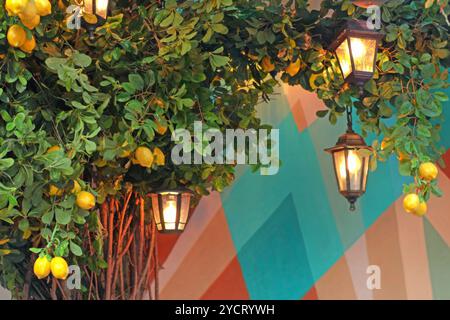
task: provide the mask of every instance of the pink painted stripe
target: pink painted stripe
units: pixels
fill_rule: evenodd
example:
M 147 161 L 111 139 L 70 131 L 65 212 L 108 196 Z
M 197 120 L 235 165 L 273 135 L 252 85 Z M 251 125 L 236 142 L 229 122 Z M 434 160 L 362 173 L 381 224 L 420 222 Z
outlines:
M 367 244 L 365 234 L 363 234 L 345 253 L 345 255 L 350 272 L 357 299 L 362 300 L 373 300 L 373 291 L 368 289 L 367 284 L 367 280 L 368 276 L 367 271 L 369 265 L 369 260 L 367 250 Z

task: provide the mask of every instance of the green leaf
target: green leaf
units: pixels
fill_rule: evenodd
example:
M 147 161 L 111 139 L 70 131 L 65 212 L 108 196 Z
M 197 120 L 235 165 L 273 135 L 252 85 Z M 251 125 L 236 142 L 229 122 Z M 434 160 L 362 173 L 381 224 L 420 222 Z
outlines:
M 144 88 L 144 81 L 142 77 L 138 74 L 130 74 L 128 77 L 130 83 L 131 83 L 135 90 L 140 91 L 142 91 Z
M 70 241 L 70 251 L 76 256 L 82 256 L 83 252 L 80 246 L 75 243 L 76 242 Z
M 58 223 L 62 225 L 67 225 L 71 220 L 71 211 L 69 210 L 64 209 L 60 208 L 56 208 L 55 211 L 57 224 Z

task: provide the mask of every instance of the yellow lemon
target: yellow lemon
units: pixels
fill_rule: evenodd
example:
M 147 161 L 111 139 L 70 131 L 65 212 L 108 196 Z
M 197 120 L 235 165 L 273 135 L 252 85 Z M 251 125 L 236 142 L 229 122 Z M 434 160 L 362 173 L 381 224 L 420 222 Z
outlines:
M 23 45 L 21 46 L 20 47 L 21 50 L 25 52 L 30 53 L 34 50 L 36 46 L 36 42 L 34 36 L 32 36 L 31 39 L 27 39 Z
M 52 10 L 51 4 L 49 0 L 34 0 L 37 12 L 40 16 L 46 16 L 50 14 L 51 14 Z
M 51 260 L 50 265 L 50 267 L 52 275 L 57 279 L 65 280 L 67 278 L 69 271 L 68 265 L 65 259 L 61 257 L 55 257 Z
M 30 20 L 36 16 L 37 15 L 38 15 L 36 6 L 34 0 L 29 0 L 26 5 L 24 9 L 20 12 L 21 15 L 26 17 L 26 19 L 30 19 Z
M 52 153 L 53 152 L 58 151 L 62 148 L 59 147 L 61 146 L 55 145 L 47 149 L 46 154 Z
M 406 196 L 403 201 L 403 206 L 406 212 L 411 213 L 413 213 L 419 207 L 420 203 L 420 199 L 418 195 L 413 193 L 411 193 Z
M 37 15 L 31 17 L 21 14 L 19 14 L 19 17 L 24 26 L 25 26 L 29 29 L 32 30 L 37 26 L 39 25 L 40 21 L 40 17 L 41 16 Z
M 301 62 L 299 58 L 294 62 L 293 62 L 286 68 L 286 72 L 292 77 L 294 77 L 300 70 L 301 66 Z
M 16 24 L 14 24 L 8 29 L 7 36 L 8 43 L 13 47 L 19 47 L 23 45 L 25 43 L 26 39 L 26 33 L 24 29 L 20 26 Z
M 427 212 L 427 203 L 425 202 L 420 202 L 419 206 L 415 209 L 412 213 L 419 216 L 424 216 Z
M 5 7 L 8 12 L 9 15 L 17 15 L 22 12 L 25 8 L 27 4 L 28 0 L 6 0 Z
M 48 192 L 50 196 L 61 196 L 63 194 L 63 190 L 58 188 L 58 187 L 52 184 L 49 187 L 49 192 Z
M 79 183 L 77 182 L 79 181 L 74 180 L 73 183 L 73 188 L 71 189 L 71 193 L 76 195 L 77 194 L 81 191 L 81 187 Z
M 146 147 L 138 147 L 135 152 L 134 158 L 135 158 L 139 165 L 143 167 L 147 167 L 148 168 L 152 166 L 154 158 L 152 153 L 150 149 Z
M 265 56 L 267 57 L 264 57 L 261 63 L 261 66 L 264 72 L 268 73 L 273 71 L 275 70 L 275 66 L 272 62 L 270 58 L 271 57 Z
M 76 203 L 81 209 L 88 210 L 92 209 L 95 206 L 96 202 L 95 196 L 89 192 L 85 191 L 80 191 L 82 192 L 79 192 L 76 199 Z
M 163 166 L 165 163 L 165 156 L 161 149 L 157 147 L 153 149 L 153 152 L 154 160 L 157 166 Z
M 47 277 L 50 273 L 51 269 L 51 262 L 46 258 L 48 257 L 44 256 L 36 259 L 33 267 L 34 273 L 38 279 L 42 279 Z
M 426 163 L 421 164 L 419 168 L 419 176 L 423 179 L 429 181 L 435 180 L 438 174 L 438 169 L 435 164 L 434 164 L 430 162 L 426 162 Z

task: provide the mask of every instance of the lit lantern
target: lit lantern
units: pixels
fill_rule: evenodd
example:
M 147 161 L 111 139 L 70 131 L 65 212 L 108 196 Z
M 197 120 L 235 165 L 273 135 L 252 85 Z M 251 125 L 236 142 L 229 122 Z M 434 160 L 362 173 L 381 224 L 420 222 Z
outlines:
M 96 28 L 104 24 L 107 18 L 108 14 L 109 0 L 84 0 L 83 14 L 84 13 L 82 21 L 84 26 L 88 31 L 90 39 L 93 40 L 94 38 L 94 33 Z
M 332 44 L 331 49 L 336 54 L 343 77 L 346 82 L 356 84 L 362 86 L 364 83 L 372 78 L 375 70 L 378 44 L 383 36 L 381 33 L 368 29 L 365 21 L 349 20 L 344 30 Z
M 168 190 L 160 191 L 150 194 L 152 205 L 153 215 L 158 231 L 167 233 L 172 232 L 180 232 L 184 230 L 189 216 L 191 197 L 193 196 L 193 192 L 187 189 L 179 189 L 175 190 Z
M 369 162 L 373 149 L 367 145 L 362 137 L 353 131 L 351 117 L 351 110 L 347 109 L 348 123 L 348 128 L 346 133 L 339 137 L 337 144 L 334 147 L 324 150 L 332 154 L 334 169 L 339 191 L 350 203 L 350 210 L 354 211 L 357 199 L 365 193 L 368 174 Z

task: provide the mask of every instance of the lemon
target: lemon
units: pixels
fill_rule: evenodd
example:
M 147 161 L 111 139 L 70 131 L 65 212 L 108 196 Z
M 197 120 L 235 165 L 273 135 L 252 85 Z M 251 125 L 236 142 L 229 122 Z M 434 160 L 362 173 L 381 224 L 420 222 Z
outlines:
M 79 181 L 74 180 L 73 183 L 73 188 L 71 189 L 71 193 L 76 195 L 77 194 L 81 191 L 81 187 L 79 183 L 77 182 Z
M 271 57 L 265 56 L 267 57 L 264 57 L 261 63 L 261 66 L 264 72 L 268 73 L 273 71 L 275 70 L 275 66 L 272 62 L 270 58 Z
M 8 12 L 9 15 L 17 15 L 23 11 L 27 5 L 28 0 L 6 0 L 5 7 Z
M 419 168 L 419 176 L 423 179 L 429 181 L 435 180 L 438 174 L 438 169 L 435 164 L 434 164 L 430 162 L 426 162 L 426 163 L 421 164 Z
M 415 209 L 412 213 L 419 216 L 424 216 L 426 214 L 427 210 L 427 203 L 425 202 L 420 202 L 419 206 Z
M 58 188 L 58 187 L 52 184 L 49 187 L 49 192 L 48 192 L 50 196 L 61 196 L 63 194 L 63 190 Z
M 47 154 L 57 151 L 61 150 L 61 147 L 57 145 L 54 145 L 47 149 L 46 154 Z
M 50 14 L 51 14 L 52 10 L 51 4 L 49 0 L 34 0 L 37 12 L 40 16 L 46 16 Z
M 68 265 L 65 259 L 61 257 L 55 257 L 51 260 L 50 265 L 50 267 L 52 275 L 57 279 L 65 280 L 67 277 L 69 272 Z
M 32 36 L 31 39 L 27 39 L 23 45 L 21 46 L 20 47 L 21 50 L 25 52 L 30 53 L 34 50 L 36 46 L 36 42 L 34 36 Z
M 33 269 L 34 273 L 38 279 L 42 279 L 47 277 L 50 273 L 51 269 L 51 263 L 47 258 L 46 256 L 36 258 Z
M 8 43 L 13 47 L 19 47 L 23 45 L 25 43 L 26 39 L 26 33 L 24 29 L 20 26 L 16 24 L 14 24 L 8 29 L 7 36 Z
M 154 160 L 157 166 L 163 166 L 165 163 L 165 156 L 161 149 L 157 147 L 153 149 L 153 152 Z
M 414 213 L 415 209 L 416 211 L 420 204 L 420 199 L 418 195 L 413 193 L 411 193 L 406 196 L 403 201 L 403 206 L 406 212 L 410 213 Z
M 135 153 L 134 157 L 138 164 L 144 167 L 150 168 L 152 166 L 154 158 L 152 153 L 150 149 L 146 147 L 138 147 L 135 152 Z
M 19 14 L 19 17 L 24 26 L 25 26 L 29 29 L 32 30 L 37 26 L 39 25 L 40 21 L 40 17 L 39 15 L 35 15 L 31 17 L 21 14 Z
M 294 62 L 293 62 L 287 67 L 285 71 L 292 77 L 294 77 L 300 70 L 301 66 L 301 62 L 299 58 Z
M 24 9 L 20 12 L 20 14 L 30 20 L 34 18 L 37 14 L 38 15 L 36 6 L 35 5 L 35 1 L 33 0 L 29 0 L 26 5 Z
M 76 199 L 76 203 L 81 209 L 88 210 L 92 209 L 95 206 L 96 202 L 95 196 L 89 192 L 85 191 L 80 191 L 82 192 L 79 192 Z

